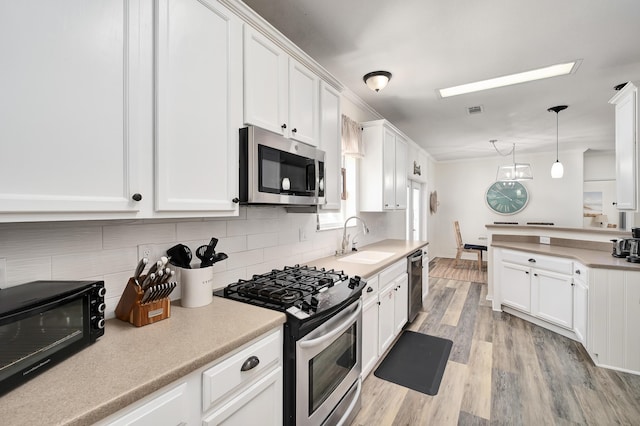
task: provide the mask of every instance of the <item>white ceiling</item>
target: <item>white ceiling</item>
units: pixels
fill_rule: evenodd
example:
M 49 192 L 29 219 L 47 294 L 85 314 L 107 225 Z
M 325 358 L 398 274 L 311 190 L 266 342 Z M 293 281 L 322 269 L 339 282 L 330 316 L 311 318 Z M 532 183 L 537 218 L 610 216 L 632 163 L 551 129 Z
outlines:
M 346 86 L 425 149 L 438 161 L 496 155 L 488 140 L 497 139 L 497 147 L 506 152 L 516 142 L 516 152 L 548 152 L 555 157 L 556 114 L 546 109 L 561 103 L 570 107 L 559 115 L 560 151 L 577 149 L 612 150 L 614 146 L 614 111 L 608 100 L 615 94 L 613 86 L 626 81 L 640 80 L 640 0 L 401 0 L 244 0 L 251 7 L 324 67 Z M 437 89 L 570 61 L 581 58 L 582 62 L 575 74 L 443 99 L 438 97 Z M 376 70 L 390 71 L 394 76 L 388 86 L 377 94 L 367 88 L 362 79 L 363 74 Z M 468 115 L 466 108 L 483 105 L 483 114 Z

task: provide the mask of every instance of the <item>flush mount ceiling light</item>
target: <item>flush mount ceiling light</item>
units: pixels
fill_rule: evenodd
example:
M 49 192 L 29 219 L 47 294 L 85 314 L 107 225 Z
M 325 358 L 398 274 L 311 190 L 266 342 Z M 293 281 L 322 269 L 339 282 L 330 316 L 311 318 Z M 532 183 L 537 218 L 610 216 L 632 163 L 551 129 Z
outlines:
M 504 76 L 475 82 L 451 87 L 437 90 L 442 98 L 444 98 L 469 93 L 527 82 L 574 73 L 580 64 L 580 59 L 572 62 L 564 63 Z
M 555 179 L 562 178 L 564 170 L 561 162 L 559 162 L 558 155 L 559 140 L 558 137 L 558 113 L 563 110 L 567 109 L 569 107 L 566 105 L 561 105 L 553 107 L 547 109 L 548 112 L 556 112 L 556 131 L 557 129 L 556 136 L 556 162 L 553 163 L 551 170 L 551 177 Z
M 515 142 L 512 146 L 512 150 L 506 153 L 501 153 L 495 145 L 496 140 L 490 140 L 490 141 L 497 153 L 503 156 L 513 155 L 513 163 L 507 165 L 499 166 L 496 177 L 496 181 L 501 182 L 509 182 L 527 180 L 532 180 L 533 176 L 531 167 L 529 163 L 516 163 L 515 158 Z
M 363 80 L 370 89 L 378 92 L 386 86 L 390 80 L 392 76 L 391 72 L 383 71 L 374 71 L 367 74 L 363 76 Z

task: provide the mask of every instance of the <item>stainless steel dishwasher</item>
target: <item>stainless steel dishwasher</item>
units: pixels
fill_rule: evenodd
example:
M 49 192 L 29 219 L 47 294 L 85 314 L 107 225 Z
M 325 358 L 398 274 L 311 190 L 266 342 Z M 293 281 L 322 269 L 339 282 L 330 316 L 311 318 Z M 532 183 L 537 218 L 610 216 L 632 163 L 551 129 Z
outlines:
M 407 262 L 408 264 L 407 269 L 409 281 L 408 321 L 412 322 L 415 318 L 422 307 L 422 278 L 423 268 L 422 264 L 423 256 L 422 248 L 408 255 Z

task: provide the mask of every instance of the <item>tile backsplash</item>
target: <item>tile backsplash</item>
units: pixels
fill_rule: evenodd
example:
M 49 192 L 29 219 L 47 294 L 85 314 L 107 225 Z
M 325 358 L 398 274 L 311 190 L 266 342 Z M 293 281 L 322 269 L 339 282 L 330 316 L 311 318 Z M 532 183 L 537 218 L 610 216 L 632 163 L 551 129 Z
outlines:
M 214 265 L 214 288 L 220 288 L 232 282 L 287 265 L 306 262 L 333 254 L 340 244 L 342 229 L 316 232 L 316 214 L 289 213 L 282 207 L 242 207 L 238 217 L 220 218 L 160 220 L 131 220 L 0 224 L 0 259 L 6 259 L 6 287 L 12 286 L 35 280 L 104 280 L 106 288 L 107 318 L 112 318 L 121 294 L 138 261 L 138 245 L 148 245 L 152 250 L 151 262 L 165 254 L 167 249 L 178 243 L 187 244 L 194 254 L 194 265 L 200 264 L 195 255 L 196 247 L 208 243 L 212 236 L 220 239 L 215 251 L 227 253 L 229 258 Z M 384 213 L 362 213 L 372 232 L 358 237 L 360 247 L 386 238 Z M 180 297 L 179 286 L 172 295 L 172 300 Z M 300 228 L 308 238 L 300 242 Z

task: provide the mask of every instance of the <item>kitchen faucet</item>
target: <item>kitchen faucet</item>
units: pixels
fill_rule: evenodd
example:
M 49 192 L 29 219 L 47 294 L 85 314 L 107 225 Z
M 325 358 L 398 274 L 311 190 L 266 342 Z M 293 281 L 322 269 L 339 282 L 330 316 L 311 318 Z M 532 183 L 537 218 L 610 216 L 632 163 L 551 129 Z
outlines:
M 351 216 L 345 220 L 343 231 L 343 234 L 341 246 L 341 250 L 340 254 L 344 254 L 346 251 L 349 244 L 349 239 L 350 235 L 347 234 L 347 223 L 352 219 L 356 219 L 362 221 L 363 231 L 365 235 L 370 232 L 365 221 L 361 218 L 357 216 Z

